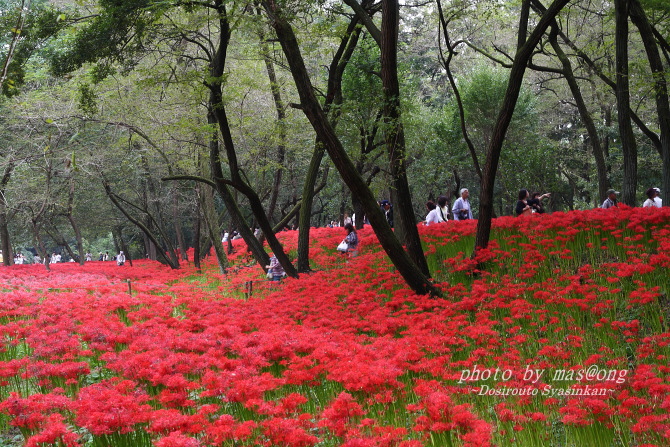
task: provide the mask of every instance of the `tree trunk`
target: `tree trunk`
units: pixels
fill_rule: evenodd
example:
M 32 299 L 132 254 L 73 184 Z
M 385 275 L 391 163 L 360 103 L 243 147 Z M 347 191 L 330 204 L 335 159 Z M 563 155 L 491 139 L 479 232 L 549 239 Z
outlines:
M 270 84 L 273 99 L 277 115 L 277 122 L 278 130 L 277 159 L 278 167 L 275 172 L 269 205 L 267 214 L 271 222 L 275 222 L 273 218 L 275 212 L 281 184 L 286 148 L 286 119 L 285 106 L 281 96 L 281 92 L 277 79 L 272 58 L 271 58 L 265 35 L 261 28 L 259 35 L 261 52 L 263 57 Z M 261 12 L 259 8 L 257 12 L 260 17 Z
M 274 27 L 290 68 L 301 102 L 302 109 L 315 131 L 318 137 L 324 144 L 331 159 L 351 191 L 359 196 L 364 209 L 381 245 L 409 286 L 418 294 L 432 293 L 439 296 L 439 292 L 407 254 L 389 226 L 371 191 L 363 179 L 357 172 L 354 165 L 336 135 L 324 111 L 317 100 L 293 30 L 283 17 L 283 12 L 274 0 L 263 1 L 264 7 Z
M 325 150 L 325 146 L 317 137 L 309 167 L 304 182 L 302 194 L 302 203 L 299 218 L 298 251 L 297 270 L 301 273 L 311 271 L 309 259 L 309 238 L 316 181 Z M 324 111 L 329 118 L 332 126 L 336 127 L 340 112 L 339 106 L 333 109 L 333 113 L 329 113 L 332 105 L 340 105 L 342 101 L 342 94 L 341 87 L 343 74 L 351 56 L 357 45 L 361 30 L 357 25 L 359 19 L 353 18 L 350 23 L 331 62 L 328 77 L 328 87 L 324 107 Z
M 194 239 L 193 243 L 194 249 L 194 265 L 197 272 L 201 273 L 201 217 L 201 210 L 200 201 L 196 199 L 194 218 L 193 217 L 194 226 L 193 224 Z M 199 184 L 196 188 L 196 198 L 199 193 Z
M 395 195 L 394 208 L 394 223 L 397 223 L 400 234 L 399 239 L 404 243 L 411 258 L 425 276 L 430 277 L 430 274 L 419 235 L 412 204 L 411 195 L 406 173 L 406 158 L 404 128 L 401 120 L 400 103 L 400 92 L 397 68 L 397 52 L 398 30 L 400 17 L 398 0 L 382 0 L 381 53 L 381 75 L 385 100 L 386 144 L 389 155 L 390 168 Z
M 220 227 L 218 221 L 213 199 L 213 190 L 207 186 L 203 186 L 197 188 L 198 200 L 201 209 L 207 234 L 214 248 L 218 266 L 219 266 L 219 271 L 222 275 L 226 273 L 226 270 L 230 265 L 220 238 Z
M 654 31 L 639 1 L 640 0 L 630 0 L 630 8 L 629 12 L 632 21 L 640 31 L 640 35 L 643 41 L 654 80 L 655 99 L 660 131 L 661 154 L 663 166 L 662 167 L 662 195 L 664 206 L 670 206 L 670 103 L 668 99 L 668 88 L 666 78 L 666 74 L 657 44 L 654 38 Z
M 615 30 L 616 64 L 616 93 L 619 133 L 620 134 L 623 156 L 624 173 L 622 189 L 622 202 L 630 206 L 636 206 L 637 172 L 637 148 L 631 122 L 630 109 L 628 63 L 628 13 L 629 5 L 628 0 L 614 0 L 616 29 Z
M 554 22 L 552 31 L 550 34 L 550 42 L 563 67 L 563 74 L 569 86 L 582 120 L 586 128 L 589 138 L 589 142 L 591 146 L 595 159 L 598 178 L 598 196 L 602 201 L 606 196 L 606 192 L 611 186 L 608 175 L 604 151 L 595 123 L 587 107 L 582 95 L 581 90 L 574 75 L 571 62 L 558 43 L 558 25 Z
M 5 168 L 5 169 L 2 179 L 0 179 L 0 249 L 2 250 L 3 258 L 3 264 L 6 266 L 10 266 L 14 264 L 13 258 L 13 254 L 8 227 L 7 205 L 6 201 L 5 192 L 6 187 L 10 180 L 15 164 L 11 156 Z
M 223 181 L 223 173 L 221 165 L 221 157 L 218 138 L 218 134 L 215 132 L 210 140 L 210 161 L 209 165 L 211 177 L 215 183 L 217 191 L 222 199 L 231 216 L 232 221 L 241 235 L 258 264 L 265 270 L 265 265 L 269 264 L 269 257 L 258 240 L 253 234 L 244 218 L 238 205 L 228 187 Z M 217 122 L 211 110 L 208 114 L 208 124 L 214 124 Z M 229 233 L 229 245 L 232 238 L 232 230 Z M 216 240 L 212 240 L 212 244 L 216 245 Z
M 479 215 L 475 244 L 475 253 L 478 249 L 487 247 L 489 242 L 494 209 L 493 196 L 495 180 L 503 143 L 516 105 L 527 64 L 542 36 L 556 16 L 560 11 L 570 0 L 554 0 L 540 19 L 538 23 L 522 47 L 517 50 L 510 72 L 508 84 L 499 115 L 493 131 L 491 141 L 488 147 L 486 161 L 483 173 Z
M 176 187 L 173 191 L 172 211 L 173 217 L 173 224 L 179 249 L 181 253 L 181 259 L 188 262 L 187 246 L 185 242 L 179 215 L 178 191 Z
M 13 259 L 13 254 L 9 235 L 7 218 L 6 207 L 4 203 L 4 199 L 0 199 L 0 234 L 1 248 L 3 256 L 3 264 L 6 266 L 10 266 L 14 264 Z
M 210 76 L 214 81 L 209 85 L 211 110 L 218 123 L 227 157 L 232 181 L 232 186 L 247 197 L 252 212 L 272 251 L 288 276 L 298 278 L 298 273 L 285 252 L 282 245 L 278 240 L 273 231 L 261 201 L 256 192 L 241 178 L 233 140 L 228 121 L 222 94 L 221 78 L 224 74 L 227 49 L 230 37 L 230 28 L 227 18 L 226 10 L 221 0 L 217 0 L 216 5 L 219 13 L 220 33 L 219 46 L 210 66 Z M 223 181 L 224 177 L 218 177 L 217 182 Z M 218 164 L 222 160 L 217 157 Z
M 32 229 L 34 241 L 36 248 L 39 252 L 44 262 L 45 267 L 47 271 L 51 271 L 50 264 L 50 257 L 47 251 L 40 234 L 40 226 L 34 218 L 31 222 Z
M 77 249 L 79 253 L 79 259 L 78 261 L 80 265 L 84 265 L 85 261 L 85 255 L 81 233 L 80 229 L 73 215 L 74 202 L 75 190 L 75 183 L 74 174 L 75 173 L 71 172 L 69 182 L 70 180 L 70 185 L 68 197 L 68 201 L 67 216 L 69 222 L 75 234 Z

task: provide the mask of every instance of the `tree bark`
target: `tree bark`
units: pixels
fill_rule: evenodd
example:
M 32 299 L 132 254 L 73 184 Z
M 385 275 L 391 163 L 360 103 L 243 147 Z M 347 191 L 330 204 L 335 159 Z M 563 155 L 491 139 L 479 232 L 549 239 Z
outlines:
M 398 222 L 399 237 L 406 247 L 411 258 L 425 276 L 431 277 L 421 243 L 414 214 L 410 190 L 406 173 L 406 158 L 404 129 L 401 118 L 400 103 L 400 90 L 397 69 L 397 50 L 398 32 L 400 16 L 398 0 L 382 0 L 381 53 L 381 75 L 385 101 L 386 141 L 395 198 L 394 207 L 394 222 Z
M 193 244 L 194 246 L 194 265 L 197 272 L 201 272 L 201 214 L 201 210 L 200 201 L 196 199 L 195 211 L 193 221 L 194 240 Z M 196 186 L 196 196 L 199 192 L 199 186 Z
M 10 180 L 15 165 L 14 161 L 11 157 L 6 166 L 2 179 L 0 179 L 0 240 L 3 257 L 3 264 L 6 266 L 10 266 L 14 264 L 13 259 L 13 254 L 8 227 L 7 206 L 5 194 L 6 187 Z
M 276 32 L 290 68 L 301 102 L 302 109 L 328 153 L 343 179 L 352 192 L 358 194 L 368 217 L 381 245 L 411 289 L 420 294 L 430 293 L 439 296 L 439 292 L 407 254 L 389 226 L 371 191 L 353 165 L 314 94 L 312 85 L 303 60 L 296 37 L 291 26 L 284 18 L 281 9 L 274 0 L 262 2 Z
M 197 187 L 198 194 L 198 198 L 208 236 L 214 248 L 218 266 L 219 266 L 219 271 L 222 275 L 226 273 L 226 270 L 229 266 L 229 262 L 224 249 L 220 236 L 220 227 L 218 223 L 217 214 L 214 208 L 213 193 L 212 189 L 208 186 Z
M 618 124 L 623 156 L 624 172 L 621 201 L 630 206 L 636 206 L 637 170 L 637 148 L 631 122 L 630 109 L 628 57 L 628 16 L 629 4 L 628 0 L 614 0 L 616 29 L 615 30 L 616 70 L 616 92 Z
M 186 245 L 184 237 L 180 220 L 179 212 L 178 191 L 175 187 L 172 192 L 173 192 L 172 203 L 172 210 L 173 224 L 178 246 L 181 253 L 181 259 L 188 262 L 187 245 Z
M 491 141 L 488 147 L 486 161 L 483 173 L 479 215 L 475 243 L 475 254 L 479 249 L 487 247 L 490 239 L 491 225 L 494 212 L 493 194 L 496 175 L 503 143 L 518 99 L 526 67 L 538 43 L 552 21 L 560 11 L 571 0 L 555 0 L 543 15 L 523 46 L 517 50 L 509 77 L 508 85 L 499 115 L 493 131 Z
M 655 33 L 639 0 L 630 0 L 630 6 L 629 13 L 632 21 L 639 30 L 647 55 L 654 80 L 655 99 L 660 131 L 660 135 L 662 166 L 662 195 L 664 206 L 670 206 L 670 103 L 668 97 L 668 88 L 666 78 L 666 73 L 656 41 L 653 37 Z
M 73 214 L 75 190 L 75 185 L 74 172 L 70 172 L 70 184 L 68 198 L 67 217 L 70 224 L 73 229 L 75 236 L 77 247 L 79 254 L 79 259 L 78 261 L 80 265 L 84 265 L 85 261 L 85 254 L 84 250 L 82 237 L 80 229 Z

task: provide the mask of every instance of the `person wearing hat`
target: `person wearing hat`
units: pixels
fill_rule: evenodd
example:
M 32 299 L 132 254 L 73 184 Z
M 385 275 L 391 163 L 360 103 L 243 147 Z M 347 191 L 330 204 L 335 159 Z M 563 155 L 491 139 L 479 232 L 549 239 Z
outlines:
M 660 208 L 662 207 L 662 200 L 660 196 L 661 192 L 659 188 L 657 187 L 652 188 L 656 191 L 656 196 L 654 199 L 655 202 L 657 207 Z
M 658 188 L 649 188 L 645 193 L 648 198 L 643 204 L 642 206 L 646 208 L 649 207 L 660 207 L 660 205 L 655 200 L 658 194 L 657 190 L 656 189 Z
M 607 196 L 601 207 L 603 209 L 608 209 L 614 207 L 618 207 L 618 202 L 615 196 L 619 194 L 620 193 L 612 189 L 610 189 L 606 192 Z
M 454 220 L 464 220 L 473 219 L 473 217 L 469 200 L 469 192 L 467 188 L 462 188 L 460 191 L 460 197 L 454 203 L 452 209 L 452 213 L 454 217 Z
M 392 204 L 387 200 L 381 200 L 380 205 L 382 210 L 385 214 L 387 221 L 392 229 L 394 227 L 393 218 L 393 211 Z
M 117 264 L 118 266 L 122 266 L 125 264 L 126 258 L 123 251 L 120 251 L 118 255 L 116 257 Z

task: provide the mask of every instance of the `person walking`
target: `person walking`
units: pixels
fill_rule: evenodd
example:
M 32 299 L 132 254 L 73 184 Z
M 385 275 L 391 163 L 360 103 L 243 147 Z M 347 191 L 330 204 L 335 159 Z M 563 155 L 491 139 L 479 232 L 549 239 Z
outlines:
M 452 210 L 453 215 L 455 220 L 459 221 L 464 220 L 473 219 L 473 217 L 469 200 L 469 192 L 467 188 L 462 188 L 460 191 L 460 196 L 454 203 Z
M 609 189 L 606 193 L 607 194 L 607 198 L 606 198 L 601 206 L 602 209 L 608 209 L 614 207 L 618 207 L 618 202 L 616 198 L 616 196 L 620 193 L 613 189 Z

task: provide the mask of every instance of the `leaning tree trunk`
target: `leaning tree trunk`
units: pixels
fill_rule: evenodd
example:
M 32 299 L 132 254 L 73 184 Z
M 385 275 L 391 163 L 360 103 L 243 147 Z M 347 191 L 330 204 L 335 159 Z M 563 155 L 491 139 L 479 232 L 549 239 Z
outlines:
M 284 17 L 283 12 L 274 0 L 263 1 L 264 8 L 271 20 L 291 71 L 301 102 L 302 109 L 315 131 L 319 139 L 323 142 L 330 157 L 349 189 L 360 197 L 361 202 L 381 245 L 410 288 L 419 294 L 431 293 L 436 295 L 440 293 L 407 254 L 386 221 L 384 214 L 378 206 L 373 193 L 359 174 L 334 131 L 324 111 L 315 96 L 309 75 L 305 66 L 294 31 Z
M 210 175 L 214 182 L 218 193 L 231 216 L 231 220 L 241 235 L 258 264 L 265 270 L 265 265 L 269 265 L 269 257 L 258 240 L 253 234 L 243 216 L 235 199 L 226 184 L 222 181 L 224 176 L 221 165 L 221 156 L 218 138 L 218 133 L 214 132 L 209 144 L 210 153 L 209 162 Z M 208 124 L 214 124 L 217 122 L 211 110 L 208 114 Z M 232 229 L 229 233 L 229 244 L 232 238 Z M 212 244 L 216 246 L 217 241 L 212 239 Z
M 599 134 L 592 116 L 587 107 L 573 71 L 572 65 L 568 57 L 558 43 L 558 29 L 557 24 L 553 24 L 549 39 L 552 46 L 563 67 L 563 74 L 568 84 L 589 137 L 590 143 L 594 156 L 598 178 L 598 184 L 599 198 L 603 199 L 606 195 L 606 191 L 611 187 L 608 175 L 604 151 Z
M 622 202 L 630 206 L 635 206 L 636 202 L 637 176 L 637 148 L 631 122 L 629 89 L 628 60 L 628 16 L 629 4 L 628 0 L 614 0 L 616 29 L 615 34 L 616 62 L 616 93 L 619 133 L 620 134 L 623 156 L 624 173 L 622 189 Z
M 571 0 L 555 0 L 544 13 L 524 44 L 517 51 L 510 72 L 507 89 L 502 104 L 501 110 L 498 116 L 487 151 L 486 161 L 483 173 L 480 197 L 480 208 L 475 243 L 475 251 L 487 247 L 490 239 L 491 227 L 494 210 L 493 194 L 496 175 L 503 144 L 519 95 L 526 67 L 533 53 L 543 34 L 560 11 Z M 526 29 L 526 25 L 521 25 L 519 29 Z
M 230 170 L 231 180 L 230 184 L 247 198 L 252 212 L 272 251 L 288 276 L 298 278 L 298 273 L 285 252 L 283 247 L 274 233 L 258 194 L 242 178 L 237 161 L 237 157 L 223 99 L 221 79 L 225 72 L 226 54 L 230 38 L 231 31 L 225 7 L 222 0 L 216 0 L 215 4 L 219 13 L 220 37 L 218 48 L 210 64 L 210 74 L 213 81 L 209 84 L 211 112 L 216 119 L 220 131 Z M 218 184 L 224 181 L 224 177 L 218 177 L 214 179 Z M 216 162 L 220 164 L 222 158 L 218 157 Z M 265 269 L 265 263 L 260 265 Z M 243 234 L 240 227 L 239 232 Z
M 654 79 L 654 87 L 657 113 L 659 122 L 662 163 L 662 196 L 666 206 L 670 206 L 670 103 L 668 97 L 668 90 L 666 74 L 656 41 L 653 36 L 655 33 L 639 1 L 640 0 L 630 0 L 630 8 L 629 12 L 632 21 L 638 28 L 645 47 L 650 66 Z

